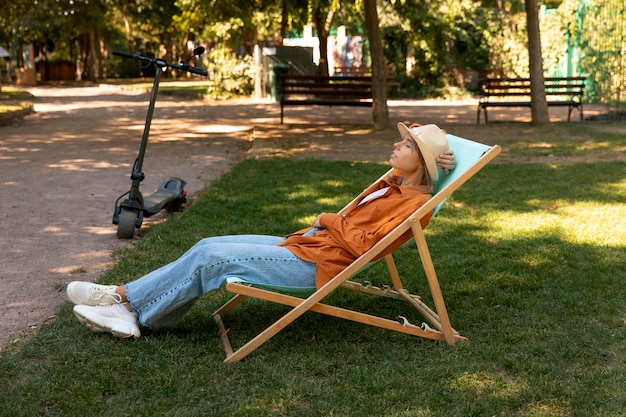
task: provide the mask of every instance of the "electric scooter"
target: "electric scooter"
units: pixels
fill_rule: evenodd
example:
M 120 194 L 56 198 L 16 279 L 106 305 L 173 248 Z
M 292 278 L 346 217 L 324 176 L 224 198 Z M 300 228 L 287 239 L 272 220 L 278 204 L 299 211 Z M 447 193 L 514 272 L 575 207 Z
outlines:
M 186 182 L 179 178 L 172 177 L 162 182 L 154 193 L 144 197 L 140 190 L 140 185 L 145 177 L 142 168 L 147 145 L 150 127 L 157 97 L 161 73 L 169 68 L 181 70 L 204 76 L 208 75 L 205 69 L 191 66 L 182 61 L 178 63 L 169 63 L 162 59 L 152 58 L 143 56 L 138 53 L 132 54 L 122 51 L 112 50 L 113 55 L 133 59 L 136 65 L 144 69 L 154 65 L 156 70 L 153 83 L 147 116 L 140 146 L 139 154 L 134 163 L 131 174 L 131 187 L 129 191 L 123 194 L 116 200 L 112 223 L 118 226 L 117 231 L 117 237 L 123 239 L 132 239 L 134 235 L 134 230 L 140 228 L 144 219 L 158 213 L 164 208 L 171 212 L 181 211 L 186 203 L 186 192 L 184 188 Z M 193 52 L 194 57 L 204 54 L 204 47 L 198 47 Z M 120 202 L 126 195 L 127 198 Z

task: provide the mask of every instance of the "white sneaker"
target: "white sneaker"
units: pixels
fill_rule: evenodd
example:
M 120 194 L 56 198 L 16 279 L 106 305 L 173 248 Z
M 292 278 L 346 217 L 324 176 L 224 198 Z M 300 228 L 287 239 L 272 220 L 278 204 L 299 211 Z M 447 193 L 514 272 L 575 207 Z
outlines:
M 76 305 L 83 305 L 92 306 L 118 304 L 122 302 L 121 296 L 115 292 L 116 286 L 108 286 L 96 284 L 89 282 L 74 281 L 68 284 L 66 291 L 69 299 Z
M 95 332 L 108 332 L 119 338 L 139 338 L 141 334 L 138 324 L 138 317 L 136 313 L 127 310 L 124 305 L 118 304 L 107 306 L 96 306 L 76 305 L 73 310 L 75 315 L 80 322 Z

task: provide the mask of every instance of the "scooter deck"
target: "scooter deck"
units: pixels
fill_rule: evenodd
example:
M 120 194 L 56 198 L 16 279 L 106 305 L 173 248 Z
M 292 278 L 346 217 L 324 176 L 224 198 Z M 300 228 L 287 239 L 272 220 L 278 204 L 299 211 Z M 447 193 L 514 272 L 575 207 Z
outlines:
M 148 196 L 144 197 L 144 216 L 147 217 L 157 213 L 178 198 L 182 198 L 179 192 L 170 192 L 162 190 L 157 190 L 152 194 Z

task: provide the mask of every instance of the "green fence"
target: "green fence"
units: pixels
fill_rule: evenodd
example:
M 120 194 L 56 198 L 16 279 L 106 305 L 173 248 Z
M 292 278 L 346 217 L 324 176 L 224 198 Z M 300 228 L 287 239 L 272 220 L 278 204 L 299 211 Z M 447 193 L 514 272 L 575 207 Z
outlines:
M 577 28 L 573 46 L 577 49 L 576 53 L 579 57 L 580 71 L 588 76 L 588 95 L 591 100 L 607 104 L 611 110 L 622 112 L 626 108 L 626 64 L 625 60 L 626 48 L 626 8 L 624 0 L 581 0 L 576 17 Z

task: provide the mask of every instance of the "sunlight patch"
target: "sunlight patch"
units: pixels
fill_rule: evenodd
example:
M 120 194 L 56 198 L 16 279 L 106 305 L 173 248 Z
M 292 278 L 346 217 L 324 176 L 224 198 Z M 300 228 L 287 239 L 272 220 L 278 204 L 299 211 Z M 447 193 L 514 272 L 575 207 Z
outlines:
M 607 246 L 626 246 L 626 205 L 620 204 L 609 205 L 592 202 L 567 203 L 560 201 L 547 202 L 537 201 L 533 204 L 531 200 L 530 205 L 542 206 L 531 212 L 524 213 L 502 212 L 498 215 L 485 219 L 491 226 L 487 232 L 492 235 L 494 230 L 499 230 L 499 239 L 519 239 L 523 237 L 532 237 L 554 235 L 567 242 L 578 244 L 587 244 Z
M 532 143 L 528 145 L 531 148 L 553 148 L 554 146 L 553 144 L 544 142 L 539 142 L 541 143 Z
M 210 125 L 204 125 L 192 127 L 191 130 L 200 133 L 232 133 L 244 131 L 248 131 L 252 130 L 250 126 L 232 125 L 227 125 L 214 124 Z
M 505 379 L 497 375 L 483 372 L 475 373 L 465 372 L 454 379 L 451 386 L 456 389 L 473 395 L 488 396 L 503 398 L 522 392 L 528 388 L 527 384 L 516 381 L 509 378 Z
M 48 167 L 51 168 L 57 168 L 66 170 L 71 171 L 86 171 L 84 172 L 92 171 L 98 169 L 105 169 L 117 167 L 119 165 L 108 163 L 110 162 L 96 161 L 98 162 L 88 159 L 77 159 L 73 160 L 65 160 L 61 161 L 57 164 L 49 164 Z

